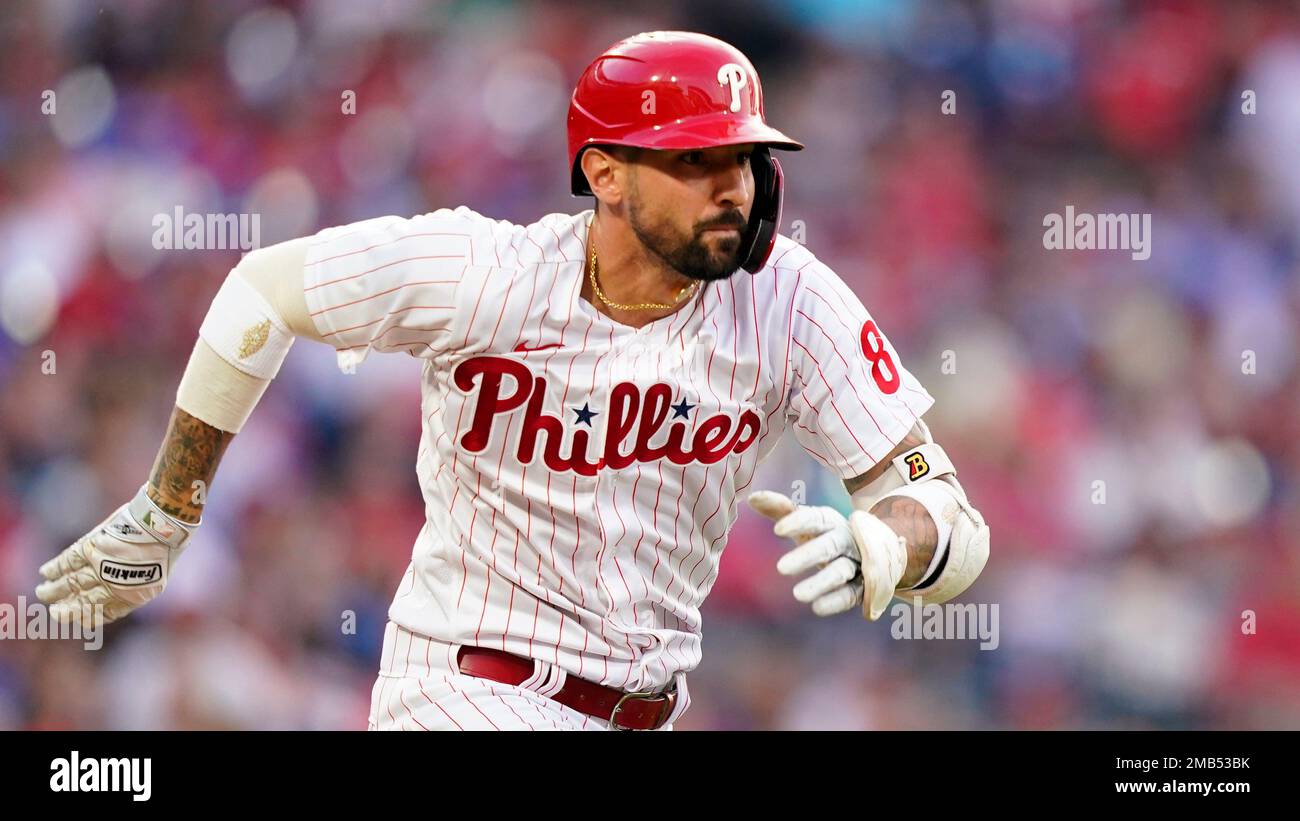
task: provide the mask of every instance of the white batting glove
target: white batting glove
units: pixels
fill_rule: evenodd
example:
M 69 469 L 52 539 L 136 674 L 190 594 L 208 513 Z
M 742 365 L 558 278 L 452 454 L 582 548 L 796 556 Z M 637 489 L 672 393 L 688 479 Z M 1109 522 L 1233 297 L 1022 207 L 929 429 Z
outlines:
M 95 605 L 102 607 L 103 624 L 114 621 L 156 597 L 165 587 L 173 564 L 198 525 L 181 522 L 164 513 L 147 495 L 145 485 L 131 501 L 119 508 L 96 528 L 40 567 L 40 571 L 45 580 L 35 590 L 39 599 L 50 606 L 50 616 L 59 622 L 82 622 L 93 617 Z
M 817 572 L 799 582 L 793 590 L 796 600 L 810 604 L 818 616 L 835 615 L 862 604 L 864 618 L 876 621 L 887 607 L 905 570 L 907 554 L 904 540 L 876 516 L 863 511 L 854 511 L 847 519 L 835 509 L 823 506 L 797 506 L 785 495 L 770 491 L 756 491 L 748 496 L 748 502 L 757 512 L 775 521 L 774 531 L 778 536 L 794 539 L 798 546 L 781 557 L 776 568 L 784 575 L 801 575 L 818 567 Z

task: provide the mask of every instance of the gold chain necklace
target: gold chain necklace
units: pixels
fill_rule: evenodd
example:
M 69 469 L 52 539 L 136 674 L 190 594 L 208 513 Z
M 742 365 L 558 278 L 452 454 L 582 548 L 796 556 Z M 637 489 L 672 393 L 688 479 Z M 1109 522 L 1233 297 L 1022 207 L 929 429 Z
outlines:
M 598 298 L 608 306 L 625 311 L 648 309 L 665 309 L 674 308 L 683 301 L 685 292 L 690 289 L 690 296 L 694 295 L 700 284 L 698 280 L 680 290 L 672 303 L 664 303 L 646 302 L 634 304 L 623 304 L 610 300 L 603 292 L 596 278 L 598 264 L 594 241 L 591 237 L 591 228 L 594 222 L 594 214 L 588 225 L 588 237 L 591 247 L 589 262 L 590 278 L 594 291 Z

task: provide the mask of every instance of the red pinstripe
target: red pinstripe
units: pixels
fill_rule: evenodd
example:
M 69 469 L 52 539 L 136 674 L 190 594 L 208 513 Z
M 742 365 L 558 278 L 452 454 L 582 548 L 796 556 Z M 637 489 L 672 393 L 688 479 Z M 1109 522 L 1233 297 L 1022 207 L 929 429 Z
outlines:
M 794 425 L 806 431 L 814 436 L 821 436 L 818 432 L 800 423 L 795 422 Z M 812 452 L 819 457 L 825 462 L 830 464 L 830 460 L 828 459 L 818 451 L 813 450 Z M 804 447 L 807 448 L 806 444 Z
M 839 456 L 841 461 L 846 462 L 850 461 L 847 455 L 840 450 L 834 439 L 825 435 L 824 430 L 818 434 L 818 439 L 829 443 L 835 450 Z M 820 420 L 820 409 L 816 405 L 807 395 L 805 391 L 801 390 L 799 395 L 803 398 L 805 405 L 811 409 L 816 417 Z M 818 423 L 820 428 L 820 421 Z
M 464 731 L 464 729 L 440 704 L 431 701 L 430 703 L 442 712 L 453 725 L 455 725 L 458 730 Z
M 417 305 L 391 310 L 383 317 L 361 324 L 322 334 L 324 337 L 334 336 L 381 322 L 390 317 L 407 311 L 421 309 L 454 310 L 455 305 Z M 433 328 L 407 330 L 426 330 L 430 331 L 439 329 Z
M 380 333 L 367 342 L 354 345 L 336 348 L 339 352 L 361 348 L 374 347 L 379 350 L 378 340 L 392 331 L 397 330 L 424 332 L 441 330 L 436 328 L 407 328 L 400 326 L 393 326 Z M 448 350 L 435 348 L 425 340 L 413 340 L 405 342 L 390 343 L 395 346 L 406 345 L 423 344 L 436 354 L 442 353 Z
M 465 692 L 457 689 L 450 679 L 446 679 L 446 682 L 451 689 L 458 694 L 477 712 L 481 715 L 494 730 L 500 731 L 500 727 L 495 724 L 486 713 L 483 712 Z
M 733 399 L 735 375 L 736 369 L 739 363 L 738 350 L 738 333 L 735 332 L 739 325 L 737 314 L 737 305 L 734 284 L 730 279 L 726 282 L 731 295 L 732 303 L 732 317 L 733 365 L 729 380 L 729 400 Z
M 467 554 L 474 544 L 473 533 L 480 507 L 477 501 L 480 499 L 482 475 L 475 470 L 476 485 L 474 494 L 468 501 L 472 509 L 470 525 L 466 538 L 466 544 L 464 550 Z M 491 585 L 491 575 L 484 573 L 486 582 L 484 596 L 484 608 L 486 605 L 486 601 Z M 486 563 L 478 556 L 474 557 L 486 567 Z M 494 544 L 498 533 L 494 530 Z M 462 582 L 462 591 L 464 585 Z M 463 567 L 467 568 L 463 563 Z
M 688 595 L 690 590 L 690 573 L 684 580 L 682 572 L 684 564 L 694 549 L 696 526 L 692 524 L 687 535 L 688 551 L 685 557 L 675 566 L 666 591 L 666 595 L 671 594 L 672 582 L 681 581 L 682 595 Z M 716 405 L 721 405 L 720 398 L 713 386 L 711 371 L 714 358 L 716 354 L 716 346 L 710 353 L 706 369 L 705 385 L 713 396 Z M 705 310 L 704 317 L 712 322 L 715 332 L 713 340 L 717 340 L 717 324 L 712 305 Z M 691 510 L 690 519 L 692 523 L 698 521 L 696 512 L 704 493 L 699 493 L 696 498 Z M 701 488 L 710 487 L 709 476 L 715 465 L 707 465 L 701 480 Z M 717 298 L 716 289 L 709 288 L 708 292 Z M 670 554 L 670 558 L 676 554 L 676 548 Z M 679 639 L 684 651 L 684 639 Z M 698 566 L 699 559 L 691 570 Z M 683 485 L 685 482 L 685 477 L 683 472 Z
M 404 697 L 399 686 L 398 693 L 399 701 L 408 714 L 411 720 L 415 722 L 422 730 L 428 731 L 428 727 L 422 724 L 415 716 L 412 710 L 405 704 Z
M 523 724 L 528 727 L 530 731 L 536 731 L 536 727 L 521 716 L 509 703 L 506 698 L 497 693 L 496 688 L 489 684 L 485 680 L 484 684 L 490 694 L 497 698 L 513 715 Z
M 728 518 L 734 521 L 737 502 L 752 482 L 758 466 L 762 443 L 769 432 L 766 427 L 770 412 L 764 419 L 764 426 L 747 455 L 747 460 L 750 467 L 749 478 L 736 489 L 728 513 Z M 757 287 L 756 280 L 751 280 L 749 291 L 751 299 L 751 306 L 754 337 L 758 365 L 755 369 L 755 380 L 748 401 L 752 402 L 757 394 L 760 378 L 766 364 L 762 354 L 761 334 L 757 311 Z M 760 409 L 768 405 L 773 388 L 770 386 L 764 393 L 763 399 L 756 403 Z M 776 277 L 772 275 L 774 295 L 776 297 Z M 778 403 L 773 405 L 773 410 L 780 405 Z
M 627 531 L 626 525 L 618 508 L 617 497 L 618 488 L 617 484 L 613 487 L 611 504 L 619 520 L 623 531 L 618 540 L 615 541 L 612 550 L 615 565 L 620 577 L 620 580 L 624 585 L 629 603 L 632 599 L 632 595 L 621 566 L 618 560 L 617 549 Z M 635 483 L 634 481 L 633 498 L 633 504 L 635 501 Z M 637 481 L 639 481 L 639 471 L 638 473 Z M 635 559 L 632 561 L 635 567 Z
M 553 474 L 547 471 L 547 509 L 550 513 L 551 523 L 551 537 L 548 547 L 551 557 L 551 565 L 556 571 L 559 582 L 559 593 L 563 596 L 564 579 L 555 555 L 554 545 L 557 528 L 557 522 L 551 500 L 551 483 Z M 573 291 L 569 303 L 569 313 L 560 332 L 560 341 L 563 346 L 576 308 L 582 282 L 582 276 L 575 278 Z M 561 611 L 554 651 L 554 663 L 559 665 L 559 650 L 563 642 L 565 616 Z M 559 349 L 551 349 L 546 358 L 545 367 L 549 368 L 551 361 Z M 582 594 L 581 586 L 577 579 L 575 567 L 575 584 L 579 589 L 580 598 Z M 541 324 L 539 320 L 539 338 Z M 550 303 L 548 297 L 548 312 Z M 561 410 L 564 406 L 562 399 Z M 580 534 L 580 522 L 578 526 Z M 586 645 L 584 639 L 584 651 Z
M 456 236 L 469 239 L 471 235 L 463 233 L 421 232 L 415 232 L 397 237 L 356 250 L 342 253 L 305 263 L 306 266 L 313 266 L 345 257 L 363 253 L 404 240 L 417 237 L 438 236 Z M 332 282 L 320 283 L 322 285 L 334 284 Z
M 657 523 L 662 485 L 662 468 L 663 460 L 657 460 L 656 464 L 658 473 L 659 481 L 656 486 L 655 506 L 653 512 L 652 527 L 656 535 L 656 541 L 654 553 L 655 557 L 655 562 L 651 570 L 650 583 L 654 584 L 657 576 L 657 570 L 661 562 L 662 554 L 658 549 L 662 542 Z M 648 600 L 650 593 L 647 587 L 646 597 Z M 666 665 L 664 665 L 665 678 L 667 674 Z M 661 658 L 660 663 L 664 664 Z M 651 611 L 653 616 L 653 607 Z
M 468 346 L 469 336 L 474 324 L 486 287 L 488 281 L 490 277 L 484 276 L 480 291 L 469 321 L 466 327 L 465 337 L 462 343 L 463 346 Z
M 384 684 L 381 689 L 380 699 L 393 724 L 397 725 L 397 720 L 392 712 L 388 702 L 384 694 L 393 680 L 386 678 Z
M 634 510 L 636 505 L 637 491 L 642 474 L 642 468 L 638 462 L 636 467 L 637 473 L 631 493 L 631 500 Z M 641 543 L 644 539 L 645 531 L 644 523 L 642 523 L 639 536 L 634 546 L 632 564 L 634 568 L 638 567 L 637 557 Z M 649 588 L 643 574 L 637 573 L 643 584 L 643 598 L 648 597 Z M 629 530 L 619 514 L 620 524 L 623 528 L 625 536 Z M 634 607 L 633 612 L 633 623 L 639 626 Z M 628 596 L 631 600 L 631 593 L 628 589 Z M 616 505 L 615 510 L 619 511 Z
M 497 320 L 487 344 L 487 349 L 491 350 L 500 327 L 513 289 L 514 279 L 512 276 L 508 281 L 507 291 L 502 303 Z M 488 574 L 481 611 L 475 633 L 475 644 L 479 641 L 485 615 L 487 611 L 487 603 L 491 589 L 492 575 Z M 500 534 L 499 529 L 495 527 L 496 509 L 493 509 L 491 522 L 489 526 L 493 534 L 493 538 L 487 552 L 492 556 L 492 569 L 495 574 L 497 557 L 495 546 Z M 499 480 L 506 450 L 503 446 L 497 468 L 497 476 Z M 480 301 L 489 277 L 485 277 L 483 287 L 480 292 Z M 508 441 L 509 428 L 514 418 L 507 422 L 506 440 Z M 480 484 L 476 488 L 476 500 L 480 498 L 478 491 L 482 488 Z M 475 518 L 480 507 L 475 503 Z M 480 483 L 482 476 L 478 474 Z M 473 527 L 473 520 L 471 526 L 471 535 Z M 471 328 L 473 323 L 473 318 L 471 318 Z M 475 464 L 478 459 L 475 455 Z
M 452 284 L 456 281 L 440 280 L 424 280 L 407 282 L 393 288 L 354 300 L 325 308 L 312 312 L 310 316 L 315 317 L 339 309 L 377 298 L 410 287 L 418 285 L 443 284 Z
M 465 330 L 465 336 L 461 347 L 467 346 L 470 334 L 487 285 L 488 277 L 484 277 L 475 306 Z M 468 569 L 465 559 L 465 549 L 462 544 L 461 558 L 462 570 L 462 579 L 457 601 L 457 609 L 459 609 L 468 573 Z M 479 507 L 471 502 L 472 514 L 468 534 L 469 543 L 472 544 L 473 530 Z M 454 480 L 458 462 L 459 450 L 453 441 L 452 475 Z M 456 479 L 456 490 L 448 510 L 454 519 L 455 501 L 459 493 L 461 482 Z M 458 417 L 457 430 L 462 430 L 461 423 L 465 405 L 465 400 L 461 399 L 461 412 Z M 476 497 L 481 485 L 481 474 L 476 474 L 476 484 L 475 493 Z M 474 455 L 470 469 L 476 468 L 478 455 Z
M 545 261 L 545 252 L 541 247 L 532 237 L 532 236 L 526 233 L 524 237 L 538 249 L 539 254 L 543 261 Z
M 721 492 L 719 492 L 717 504 L 714 511 L 696 528 L 691 531 L 692 541 L 695 532 L 699 531 L 702 550 L 687 575 L 687 587 L 696 591 L 693 596 L 698 593 L 698 588 L 694 581 L 694 573 L 705 558 L 710 556 L 712 549 L 712 544 L 705 544 L 708 540 L 706 530 L 708 524 L 721 508 Z M 711 353 L 706 383 L 720 405 L 720 396 L 714 391 L 711 377 L 712 353 Z M 696 499 L 695 505 L 692 509 L 691 519 L 697 521 L 696 511 L 704 494 L 700 494 Z M 721 334 L 717 324 L 715 315 L 711 320 L 715 330 L 715 340 Z M 715 466 L 722 466 L 726 464 L 724 460 L 709 466 L 709 471 Z M 708 471 L 706 471 L 703 487 L 710 487 L 707 479 Z M 735 351 L 733 350 L 733 376 L 732 381 L 734 385 L 734 371 Z M 729 389 L 729 403 L 733 398 Z M 719 296 L 719 306 L 722 298 Z M 692 627 L 698 629 L 697 624 Z
M 782 373 L 782 386 L 779 400 L 773 404 L 764 421 L 763 432 L 755 444 L 755 450 L 761 452 L 762 444 L 774 429 L 771 424 L 771 417 L 780 409 L 786 406 L 787 389 L 790 373 L 790 331 L 793 326 L 793 312 L 796 298 L 801 278 L 801 272 L 795 271 L 795 282 L 789 306 L 787 320 L 785 327 L 786 348 Z M 773 284 L 774 304 L 778 301 L 779 297 L 778 283 L 779 271 L 773 270 Z
M 671 592 L 673 581 L 680 578 L 680 564 L 674 565 L 673 560 L 681 544 L 678 534 L 679 521 L 681 510 L 681 499 L 686 486 L 685 478 L 686 466 L 682 465 L 679 480 L 679 494 L 675 501 L 676 507 L 674 517 L 674 539 L 667 558 L 670 576 L 669 581 L 660 597 L 660 604 L 667 606 L 667 600 Z M 671 637 L 665 646 L 665 650 L 677 663 L 681 667 L 685 667 L 685 659 L 677 655 L 673 648 Z
M 522 466 L 519 491 L 520 496 L 525 498 L 527 523 L 525 539 L 531 541 L 531 498 L 525 493 L 528 464 Z M 512 350 L 520 343 L 527 320 L 532 311 L 536 292 L 537 277 L 533 276 L 528 306 L 525 310 L 515 342 L 511 347 Z M 531 657 L 533 637 L 536 631 L 536 617 L 540 603 L 536 602 L 533 616 L 533 625 L 529 641 L 529 652 Z M 518 576 L 517 560 L 518 556 L 519 535 L 516 527 L 516 541 L 513 565 L 513 573 Z M 503 631 L 503 650 L 505 641 L 505 634 L 509 633 L 510 614 L 513 610 L 512 605 L 508 610 L 506 627 Z M 541 554 L 538 550 L 538 579 L 537 586 L 541 587 Z M 538 336 L 540 340 L 542 321 L 543 317 L 538 318 Z M 549 313 L 550 301 L 548 296 L 547 309 Z M 508 447 L 503 445 L 503 455 Z M 511 594 L 511 603 L 513 603 L 513 588 Z M 500 463 L 497 470 L 500 477 Z M 507 436 L 506 443 L 510 442 Z
M 414 256 L 388 262 L 355 274 L 316 284 L 303 290 L 307 292 L 363 277 L 371 273 L 405 263 L 419 260 L 442 259 L 464 259 L 464 254 L 451 254 L 449 255 L 428 255 Z
M 571 556 L 571 561 L 575 582 L 577 582 L 580 596 L 580 606 L 585 606 L 585 598 L 576 568 L 576 556 L 581 540 L 581 516 L 575 520 L 577 531 L 574 548 L 574 552 Z M 569 369 L 565 380 L 565 384 L 560 403 L 561 414 L 567 411 L 567 395 L 572 382 L 573 367 L 578 357 L 573 355 L 569 362 Z M 586 353 L 590 332 L 595 323 L 595 319 L 590 319 L 583 337 L 580 353 Z M 577 477 L 575 473 L 571 495 L 571 510 L 577 510 L 576 493 Z M 556 523 L 552 513 L 553 528 Z M 575 298 L 581 299 L 580 295 Z
M 791 252 L 801 247 L 798 245 L 793 245 L 770 263 L 771 268 L 775 270 L 779 269 L 780 261 Z
M 492 556 L 492 573 L 485 573 L 486 582 L 481 610 L 474 636 L 475 644 L 478 643 L 483 623 L 487 610 L 487 603 L 490 593 L 493 575 L 497 573 L 496 566 L 497 555 L 495 549 L 500 533 L 495 526 L 496 510 L 493 509 L 489 526 L 493 534 L 493 538 L 487 552 Z M 480 498 L 476 492 L 476 499 Z
M 506 650 L 506 639 L 510 632 L 510 625 L 513 613 L 513 605 L 515 592 L 518 587 L 516 584 L 510 584 L 509 599 L 506 610 L 506 622 L 502 632 L 502 650 Z M 518 551 L 520 539 L 519 529 L 515 528 L 515 541 L 513 559 L 513 576 L 518 577 L 517 567 Z
M 429 654 L 432 645 L 431 641 L 426 640 L 425 645 L 425 670 L 431 669 Z M 422 696 L 431 704 L 434 704 L 424 689 L 422 679 L 418 677 L 416 679 L 417 686 Z M 409 661 L 409 648 L 408 650 L 408 663 Z
M 677 538 L 678 524 L 681 509 L 680 502 L 685 490 L 685 466 L 681 466 L 681 475 L 679 479 L 679 492 L 675 502 L 673 547 L 669 551 L 669 586 L 671 586 L 674 571 L 671 564 L 672 555 L 676 552 L 679 542 Z M 656 493 L 656 501 L 654 515 L 654 527 L 656 535 L 655 551 L 656 561 L 651 576 L 651 581 L 654 581 L 660 561 L 664 557 L 660 547 L 663 541 L 657 526 L 657 522 L 662 486 L 662 472 L 663 460 L 658 460 L 657 463 L 660 485 Z M 676 656 L 672 650 L 670 641 L 665 641 L 664 650 L 680 667 L 685 666 L 683 660 Z M 684 322 L 678 333 L 679 350 L 685 351 L 683 332 L 689 322 Z M 659 595 L 658 602 L 660 606 L 666 605 L 667 587 Z M 701 297 L 695 300 L 696 304 L 691 309 L 691 314 L 700 309 L 704 299 Z M 656 374 L 662 375 L 662 357 Z M 669 344 L 671 344 L 671 321 L 668 326 Z M 661 662 L 666 672 L 667 668 L 661 657 Z
M 751 466 L 749 479 L 732 494 L 722 532 L 710 545 L 708 552 L 712 553 L 718 542 L 725 537 L 727 528 L 726 521 L 734 521 L 735 511 L 740 496 L 749 485 L 757 468 L 758 447 L 752 447 L 742 457 L 736 471 L 736 477 L 747 463 Z M 756 395 L 762 369 L 761 341 L 758 326 L 755 287 L 753 280 L 748 283 L 751 298 L 754 338 L 757 354 L 754 382 L 747 400 L 751 402 Z M 728 283 L 732 285 L 733 309 L 733 362 L 739 362 L 736 345 L 739 333 L 739 322 L 736 317 L 734 284 L 730 279 Z M 710 590 L 720 568 L 720 561 L 714 563 L 701 585 L 701 589 Z M 718 508 L 714 512 L 714 516 L 721 507 L 722 496 L 720 492 Z
M 845 367 L 846 377 L 852 375 L 854 369 L 847 361 L 839 350 L 835 340 L 810 316 L 799 309 L 798 313 L 810 322 L 823 336 L 828 344 L 828 348 L 838 357 Z M 875 416 L 863 400 L 854 380 L 849 377 L 843 380 L 851 389 L 854 396 L 860 405 L 884 436 L 884 432 Z M 891 409 L 890 413 L 896 423 L 900 421 Z M 887 410 L 889 406 L 883 405 Z M 863 370 L 860 366 L 857 370 Z
M 606 610 L 599 622 L 601 637 L 611 653 L 612 650 L 604 624 L 614 613 L 616 608 L 614 596 L 608 585 L 603 583 L 603 558 L 608 543 L 600 504 L 596 504 L 597 524 L 601 545 L 597 553 L 595 568 L 595 580 L 598 596 L 603 585 L 607 603 Z M 595 360 L 592 369 L 592 383 L 594 388 L 600 363 L 612 350 L 614 328 L 612 322 L 609 330 L 608 349 Z M 598 470 L 593 483 L 593 495 L 598 494 L 601 476 Z M 608 655 L 602 655 L 603 666 L 602 680 L 608 676 Z M 575 545 L 575 555 L 581 547 L 581 538 Z M 627 644 L 629 654 L 635 655 L 629 640 Z M 576 478 L 575 481 L 574 509 L 577 510 L 576 497 Z M 584 352 L 586 348 L 586 339 L 584 335 Z
M 860 441 L 843 415 L 836 404 L 834 390 L 830 385 L 823 372 L 819 361 L 813 353 L 797 339 L 793 339 L 793 343 L 802 349 L 813 362 L 818 374 L 830 395 L 829 400 L 832 408 L 851 437 L 864 454 L 876 461 L 876 458 Z M 887 438 L 877 421 L 872 417 L 873 422 L 883 437 Z
M 551 485 L 552 473 L 547 471 L 547 508 L 551 515 L 551 538 L 549 546 L 553 568 L 558 566 L 554 550 L 554 541 L 558 523 L 555 517 L 554 508 L 551 503 Z M 582 280 L 580 276 L 575 280 L 573 293 L 570 298 L 570 311 L 560 332 L 560 343 L 564 344 L 568 329 L 572 321 L 579 296 Z M 544 368 L 549 368 L 551 361 L 559 349 L 550 349 L 546 356 Z M 561 581 L 559 592 L 563 594 L 564 577 L 556 571 Z M 575 585 L 579 587 L 579 591 L 581 596 L 581 586 L 577 579 L 575 567 Z M 560 406 L 562 413 L 565 407 L 565 399 L 562 398 Z M 571 357 L 569 377 L 572 373 L 572 359 Z M 566 398 L 568 380 L 566 378 Z M 540 321 L 539 323 L 539 340 L 540 338 Z M 586 338 L 584 334 L 584 351 Z M 590 330 L 590 324 L 587 330 L 588 334 Z
M 607 536 L 604 529 L 603 518 L 600 514 L 601 505 L 596 505 L 597 518 L 600 529 L 602 545 L 597 555 L 596 565 L 598 590 L 601 581 L 603 581 L 603 558 L 607 545 Z M 597 358 L 593 364 L 592 379 L 594 385 L 600 362 L 613 351 L 614 326 L 611 322 L 608 342 L 609 348 Z M 617 609 L 614 603 L 614 596 L 606 584 L 605 588 L 609 603 L 606 615 L 612 615 Z M 599 490 L 601 474 L 597 473 L 593 493 Z M 622 577 L 622 572 L 615 555 L 616 568 Z M 629 642 L 628 648 L 632 649 Z M 610 412 L 607 407 L 606 413 Z
M 563 261 L 568 261 L 568 257 L 563 253 L 561 240 L 558 234 L 551 225 L 546 226 L 556 238 L 557 244 L 557 252 Z

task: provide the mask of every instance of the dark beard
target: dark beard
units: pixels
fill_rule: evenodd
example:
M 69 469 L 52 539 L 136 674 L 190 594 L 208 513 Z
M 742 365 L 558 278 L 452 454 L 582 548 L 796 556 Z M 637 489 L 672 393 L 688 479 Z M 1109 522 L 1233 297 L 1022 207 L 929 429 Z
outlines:
M 649 230 L 640 219 L 639 209 L 634 206 L 629 211 L 629 221 L 633 231 L 642 244 L 665 264 L 682 275 L 694 280 L 709 282 L 728 278 L 740 268 L 740 242 L 744 229 L 743 224 L 737 225 L 741 233 L 730 234 L 720 243 L 721 257 L 716 259 L 706 245 L 702 236 L 704 228 L 718 227 L 719 223 L 697 229 L 690 240 L 684 243 L 662 233 Z

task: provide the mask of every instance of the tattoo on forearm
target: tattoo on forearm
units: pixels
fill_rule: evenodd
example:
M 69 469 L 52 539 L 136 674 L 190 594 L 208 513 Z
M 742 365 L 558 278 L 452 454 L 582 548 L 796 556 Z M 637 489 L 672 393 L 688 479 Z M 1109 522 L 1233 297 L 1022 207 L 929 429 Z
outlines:
M 176 407 L 172 414 L 166 437 L 155 461 L 151 476 L 149 494 L 164 512 L 186 521 L 194 522 L 200 519 L 206 491 L 226 448 L 234 434 L 216 428 Z M 195 493 L 195 481 L 202 481 L 203 493 Z
M 938 540 L 938 528 L 926 508 L 914 499 L 896 496 L 883 499 L 872 508 L 871 512 L 897 533 L 906 539 L 908 556 L 907 566 L 900 582 L 900 587 L 909 587 L 920 582 L 935 554 Z

